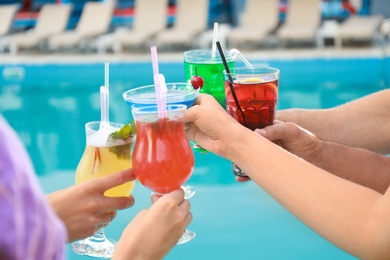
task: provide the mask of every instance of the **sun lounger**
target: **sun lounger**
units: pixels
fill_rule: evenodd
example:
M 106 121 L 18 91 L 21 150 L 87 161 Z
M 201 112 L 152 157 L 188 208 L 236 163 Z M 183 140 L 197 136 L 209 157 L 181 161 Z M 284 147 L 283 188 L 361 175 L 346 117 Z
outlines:
M 107 32 L 113 15 L 114 5 L 110 3 L 94 2 L 88 2 L 84 5 L 80 19 L 77 24 L 75 29 L 70 31 L 66 31 L 48 38 L 48 45 L 49 49 L 53 50 L 57 50 L 61 48 L 67 48 L 71 47 L 80 46 L 90 40 L 94 39 L 94 38 Z
M 11 26 L 17 10 L 18 10 L 18 5 L 14 4 L 9 4 L 7 5 L 0 5 L 0 37 L 5 35 L 9 33 L 10 31 Z
M 67 4 L 44 4 L 41 9 L 36 23 L 34 28 L 25 32 L 17 33 L 10 36 L 7 40 L 6 44 L 10 50 L 11 53 L 16 54 L 19 49 L 24 48 L 29 48 L 38 46 L 42 41 L 46 39 L 50 36 L 63 32 L 66 28 L 69 18 L 71 9 L 71 5 Z
M 0 52 L 4 51 L 5 46 L 8 41 L 9 37 L 8 35 L 10 32 L 13 20 L 17 11 L 18 7 L 18 5 L 14 4 L 9 4 L 5 5 L 0 5 Z
M 316 41 L 317 30 L 320 24 L 321 20 L 321 11 L 320 0 L 289 0 L 285 23 L 279 28 L 276 34 L 279 39 L 282 43 L 298 41 L 299 42 L 311 42 L 315 43 Z
M 241 44 L 246 44 L 250 43 L 254 44 L 258 44 L 262 43 L 269 34 L 277 27 L 279 19 L 279 0 L 268 0 L 264 1 L 254 0 L 247 0 L 246 3 L 245 10 L 242 14 L 242 18 L 238 26 L 232 29 L 229 33 L 227 37 L 228 44 L 232 47 L 237 48 Z
M 164 30 L 157 34 L 155 38 L 157 45 L 161 47 L 168 46 L 191 46 L 195 43 L 198 43 L 197 36 L 201 33 L 207 29 L 208 16 L 209 4 L 209 0 L 176 0 L 176 14 L 174 23 L 172 27 Z
M 355 15 L 348 18 L 340 25 L 336 39 L 336 45 L 341 48 L 344 42 L 349 41 L 364 41 L 371 42 L 374 40 L 376 32 L 379 32 L 379 28 L 384 18 L 379 15 L 365 16 L 361 16 Z
M 122 47 L 144 47 L 156 33 L 166 28 L 167 20 L 167 14 L 168 0 L 135 0 L 135 13 L 133 17 L 133 23 L 131 28 L 121 28 L 111 34 L 101 36 L 97 40 L 97 47 L 100 52 L 104 52 L 106 47 L 110 47 L 116 52 L 122 51 Z

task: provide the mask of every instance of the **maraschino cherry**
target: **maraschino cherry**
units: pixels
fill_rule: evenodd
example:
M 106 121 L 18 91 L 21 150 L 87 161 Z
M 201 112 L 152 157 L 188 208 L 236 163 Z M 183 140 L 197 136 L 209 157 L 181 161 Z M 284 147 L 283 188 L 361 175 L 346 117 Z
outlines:
M 195 71 L 196 75 L 191 78 L 191 83 L 194 89 L 197 90 L 202 88 L 204 84 L 204 82 L 203 78 L 197 75 L 197 67 L 195 67 Z

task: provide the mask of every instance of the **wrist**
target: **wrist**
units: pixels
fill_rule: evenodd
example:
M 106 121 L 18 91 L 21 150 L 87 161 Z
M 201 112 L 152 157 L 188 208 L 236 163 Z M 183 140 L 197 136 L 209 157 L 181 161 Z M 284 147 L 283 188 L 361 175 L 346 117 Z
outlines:
M 223 157 L 235 163 L 240 164 L 241 161 L 247 157 L 248 146 L 249 147 L 250 147 L 252 143 L 250 140 L 250 135 L 255 133 L 251 130 L 242 126 L 237 124 L 234 128 L 229 128 L 231 129 L 229 137 L 229 140 L 225 140 L 226 149 L 226 153 Z
M 309 162 L 315 165 L 320 168 L 329 172 L 332 172 L 335 165 L 335 158 L 337 158 L 338 154 L 343 154 L 340 150 L 340 145 L 330 142 L 320 141 L 320 144 L 317 150 L 317 153 L 313 160 Z

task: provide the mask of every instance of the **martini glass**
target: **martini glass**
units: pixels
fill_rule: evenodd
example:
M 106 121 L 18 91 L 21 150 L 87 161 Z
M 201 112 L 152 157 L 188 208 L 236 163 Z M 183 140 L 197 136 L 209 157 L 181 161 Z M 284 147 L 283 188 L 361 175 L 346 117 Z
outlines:
M 198 96 L 198 90 L 196 90 L 192 87 L 191 83 L 185 82 L 180 82 L 176 83 L 166 83 L 167 88 L 166 99 L 166 104 L 168 105 L 181 104 L 186 106 L 187 108 L 192 106 Z M 122 96 L 125 101 L 132 110 L 138 108 L 157 105 L 155 85 L 147 85 L 125 91 Z M 188 185 L 183 185 L 182 188 L 184 190 L 186 199 L 191 198 L 195 194 L 195 190 L 192 186 Z

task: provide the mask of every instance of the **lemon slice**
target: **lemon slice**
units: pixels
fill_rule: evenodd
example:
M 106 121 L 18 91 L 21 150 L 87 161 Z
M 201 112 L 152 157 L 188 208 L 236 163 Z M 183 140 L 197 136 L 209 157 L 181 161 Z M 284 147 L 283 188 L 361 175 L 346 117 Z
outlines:
M 261 83 L 266 81 L 260 78 L 246 78 L 238 81 L 241 83 Z

